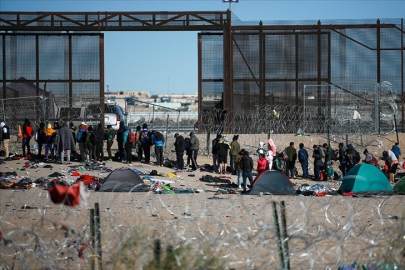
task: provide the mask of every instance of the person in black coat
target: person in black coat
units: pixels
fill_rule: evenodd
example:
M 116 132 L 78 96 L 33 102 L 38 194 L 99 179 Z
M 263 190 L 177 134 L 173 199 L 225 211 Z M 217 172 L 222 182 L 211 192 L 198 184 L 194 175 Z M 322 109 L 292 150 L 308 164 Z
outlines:
M 177 170 L 183 170 L 184 166 L 184 161 L 183 157 L 185 149 L 185 140 L 183 136 L 182 136 L 178 133 L 177 132 L 174 136 L 176 139 L 174 144 L 175 148 L 177 164 Z
M 39 127 L 36 134 L 36 138 L 35 139 L 38 145 L 38 152 L 37 154 L 40 159 L 41 157 L 42 147 L 44 143 L 45 135 L 44 131 L 45 129 L 45 123 L 43 122 L 42 121 L 39 125 Z
M 243 183 L 243 191 L 246 192 L 247 188 L 247 184 L 246 179 L 248 178 L 250 182 L 250 187 L 252 187 L 253 181 L 253 177 L 252 173 L 253 167 L 253 161 L 251 157 L 249 155 L 248 151 L 246 151 L 243 153 L 243 157 L 241 158 L 239 166 L 242 171 Z
M 320 179 L 320 173 L 323 166 L 323 160 L 322 162 L 323 155 L 321 150 L 318 145 L 313 145 L 313 149 L 314 167 L 314 173 L 315 181 L 319 181 Z
M 96 130 L 94 132 L 94 141 L 96 145 L 96 150 L 95 148 L 96 154 L 96 159 L 101 162 L 104 160 L 103 146 L 104 140 L 104 130 L 101 123 L 99 123 Z
M 120 124 L 119 128 L 117 131 L 116 138 L 118 145 L 119 157 L 119 161 L 126 161 L 126 153 L 124 150 L 124 144 L 123 140 L 125 131 L 125 126 L 123 121 L 121 121 Z

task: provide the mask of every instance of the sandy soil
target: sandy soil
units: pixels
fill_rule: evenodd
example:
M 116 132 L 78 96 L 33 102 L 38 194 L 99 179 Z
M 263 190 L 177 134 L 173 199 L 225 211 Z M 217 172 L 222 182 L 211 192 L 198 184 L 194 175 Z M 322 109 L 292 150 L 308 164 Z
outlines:
M 197 189 L 199 194 L 106 193 L 90 191 L 90 197 L 86 208 L 74 207 L 52 204 L 47 191 L 36 187 L 26 190 L 0 190 L 0 229 L 11 242 L 6 246 L 0 243 L 0 264 L 3 268 L 42 269 L 49 267 L 68 269 L 88 268 L 93 257 L 91 248 L 84 249 L 84 259 L 80 259 L 72 241 L 89 241 L 90 229 L 89 209 L 94 208 L 95 203 L 99 203 L 102 235 L 103 264 L 106 269 L 122 268 L 122 262 L 117 263 L 123 242 L 135 234 L 140 234 L 141 247 L 132 245 L 136 259 L 135 266 L 144 265 L 153 255 L 153 238 L 161 238 L 165 244 L 189 245 L 199 252 L 212 252 L 224 261 L 227 269 L 281 269 L 273 204 L 274 201 L 280 214 L 280 202 L 284 201 L 286 205 L 289 254 L 292 269 L 337 269 L 338 265 L 356 262 L 370 263 L 381 261 L 387 254 L 387 249 L 397 237 L 403 215 L 403 196 L 378 196 L 367 198 L 360 198 L 336 196 L 316 197 L 292 196 L 255 196 L 235 194 L 217 194 L 219 185 L 199 181 L 202 176 L 210 173 L 203 171 L 182 172 L 170 179 L 167 174 L 174 173 L 174 169 L 136 162 L 131 166 L 116 162 L 107 162 L 105 166 L 113 170 L 122 167 L 136 168 L 147 173 L 154 169 L 164 176 L 154 177 L 173 181 L 172 187 Z M 0 165 L 0 172 L 16 171 L 19 176 L 26 176 L 33 180 L 58 172 L 65 175 L 63 179 L 78 179 L 67 172 L 81 164 L 74 162 L 70 165 L 51 164 L 54 168 L 45 168 L 40 164 L 32 168 L 24 168 L 25 160 L 12 160 Z M 386 137 L 363 138 L 356 148 L 365 147 L 377 154 L 396 140 L 394 134 Z M 288 141 L 303 142 L 307 145 L 322 144 L 326 137 L 303 137 L 274 135 L 273 138 L 280 149 L 288 146 Z M 259 140 L 266 141 L 267 135 L 241 136 L 241 145 L 252 150 L 256 148 Z M 198 160 L 200 165 L 212 163 L 210 157 L 202 150 Z M 109 172 L 93 171 L 81 172 L 103 178 L 107 176 Z M 317 184 L 310 180 L 293 179 L 296 188 L 303 183 Z M 167 159 L 174 159 L 170 140 L 166 152 Z M 63 226 L 76 228 L 74 233 L 65 234 Z M 204 149 L 205 135 L 199 135 L 202 149 Z M 336 181 L 332 183 L 321 183 L 333 188 L 338 185 Z M 395 248 L 389 254 L 396 258 L 397 252 Z M 236 184 L 236 176 L 229 176 L 232 182 Z M 340 141 L 336 139 L 331 145 Z

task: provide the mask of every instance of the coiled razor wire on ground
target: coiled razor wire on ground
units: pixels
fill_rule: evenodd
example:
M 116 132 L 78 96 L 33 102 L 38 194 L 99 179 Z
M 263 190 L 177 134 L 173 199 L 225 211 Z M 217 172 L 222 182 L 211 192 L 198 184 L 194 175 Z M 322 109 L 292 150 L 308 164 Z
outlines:
M 130 249 L 136 268 L 141 269 L 153 258 L 153 239 L 161 238 L 164 245 L 188 246 L 190 251 L 178 255 L 186 257 L 193 253 L 206 252 L 207 248 L 224 262 L 227 268 L 238 269 L 281 269 L 277 243 L 277 238 L 271 206 L 272 201 L 286 200 L 288 238 L 281 241 L 288 241 L 291 269 L 337 269 L 338 265 L 351 263 L 355 261 L 364 263 L 393 262 L 403 264 L 404 230 L 402 214 L 403 196 L 363 198 L 325 197 L 245 196 L 231 195 L 215 196 L 211 193 L 170 195 L 98 193 L 92 192 L 89 205 L 100 202 L 101 217 L 103 264 L 108 270 L 115 265 L 125 265 L 125 261 L 116 261 L 123 249 Z M 11 241 L 6 245 L 0 244 L 0 261 L 3 269 L 20 268 L 41 269 L 45 268 L 56 269 L 88 267 L 93 256 L 90 248 L 84 250 L 84 259 L 78 258 L 77 251 L 72 241 L 82 237 L 82 241 L 89 241 L 89 211 L 85 209 L 75 209 L 63 206 L 49 205 L 49 199 L 46 191 L 33 189 L 24 191 L 2 192 L 2 209 L 7 209 L 1 214 L 0 227 L 5 239 Z M 76 232 L 65 237 L 63 231 L 55 229 L 55 220 L 68 221 L 75 227 Z M 21 206 L 27 204 L 35 205 L 39 209 L 20 210 Z M 200 184 L 197 188 L 204 189 L 204 185 Z M 131 243 L 125 242 L 132 236 Z

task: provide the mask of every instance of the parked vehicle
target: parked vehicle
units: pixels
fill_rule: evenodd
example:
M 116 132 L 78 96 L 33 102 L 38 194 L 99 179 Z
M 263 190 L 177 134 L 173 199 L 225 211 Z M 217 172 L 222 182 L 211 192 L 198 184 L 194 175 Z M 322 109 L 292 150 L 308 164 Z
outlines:
M 104 103 L 104 126 L 111 125 L 113 129 L 118 130 L 120 125 L 120 122 L 124 122 L 126 125 L 126 117 L 124 111 L 118 104 L 112 103 Z M 86 121 L 87 125 L 97 125 L 101 121 L 101 117 L 102 109 L 99 104 L 89 104 L 86 109 Z
M 123 110 L 118 104 L 112 103 L 105 103 L 103 108 L 98 104 L 91 104 L 80 107 L 63 107 L 59 108 L 58 119 L 64 119 L 69 122 L 73 122 L 77 126 L 84 121 L 89 126 L 95 126 L 102 121 L 102 113 L 104 109 L 104 126 L 111 125 L 113 129 L 118 130 L 121 120 L 126 124 L 126 118 L 125 114 Z

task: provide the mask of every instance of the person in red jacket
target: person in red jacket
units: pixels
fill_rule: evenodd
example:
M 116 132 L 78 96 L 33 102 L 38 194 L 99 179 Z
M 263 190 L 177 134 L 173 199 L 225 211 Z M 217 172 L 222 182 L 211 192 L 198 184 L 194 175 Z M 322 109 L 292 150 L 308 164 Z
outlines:
M 259 153 L 259 159 L 257 161 L 257 170 L 258 174 L 259 174 L 266 170 L 267 168 L 267 161 L 265 157 L 265 154 L 261 153 L 260 155 Z
M 26 154 L 25 148 L 27 148 L 27 154 L 30 155 L 31 155 L 30 145 L 30 141 L 33 135 L 33 129 L 30 123 L 29 119 L 25 119 L 22 130 L 22 147 L 23 155 L 25 158 Z

